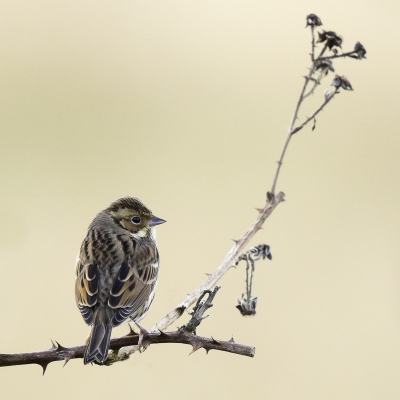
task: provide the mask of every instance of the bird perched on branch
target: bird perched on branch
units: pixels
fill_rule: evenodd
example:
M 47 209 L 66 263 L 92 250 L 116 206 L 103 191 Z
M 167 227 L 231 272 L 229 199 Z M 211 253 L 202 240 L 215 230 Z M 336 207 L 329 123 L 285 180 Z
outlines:
M 75 296 L 77 305 L 85 322 L 92 327 L 84 355 L 84 364 L 95 362 L 102 364 L 107 358 L 110 342 L 111 330 L 129 318 L 135 321 L 139 321 L 149 309 L 154 297 L 159 269 L 159 256 L 156 244 L 155 226 L 167 222 L 153 215 L 151 211 L 137 198 L 126 197 L 117 200 L 97 215 L 89 226 L 87 235 L 82 244 L 77 261 L 76 270 Z

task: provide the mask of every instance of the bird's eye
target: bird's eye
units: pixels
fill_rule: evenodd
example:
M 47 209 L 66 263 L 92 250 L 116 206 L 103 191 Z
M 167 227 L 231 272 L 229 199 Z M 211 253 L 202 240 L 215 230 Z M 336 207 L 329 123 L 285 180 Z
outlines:
M 132 217 L 131 222 L 132 220 L 132 223 L 137 225 L 138 224 L 141 222 L 141 218 L 137 216 L 133 216 L 135 217 Z

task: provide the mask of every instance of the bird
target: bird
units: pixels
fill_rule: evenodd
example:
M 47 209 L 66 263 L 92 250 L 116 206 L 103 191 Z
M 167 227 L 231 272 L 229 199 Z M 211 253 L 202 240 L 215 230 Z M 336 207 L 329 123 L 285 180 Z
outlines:
M 90 334 L 87 340 L 83 360 L 85 365 L 91 363 L 103 364 L 107 358 L 112 328 L 116 327 L 128 319 L 138 322 L 147 312 L 154 298 L 159 270 L 159 255 L 156 243 L 155 227 L 167 221 L 154 215 L 137 197 L 123 197 L 113 202 L 105 209 L 96 215 L 89 227 L 85 238 L 82 243 L 76 262 L 75 300 L 80 313 L 87 325 L 92 326 Z

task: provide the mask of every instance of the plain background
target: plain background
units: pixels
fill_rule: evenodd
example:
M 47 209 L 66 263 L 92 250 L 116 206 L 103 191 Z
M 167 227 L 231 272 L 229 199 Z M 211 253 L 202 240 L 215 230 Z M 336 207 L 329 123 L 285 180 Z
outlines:
M 66 346 L 82 344 L 89 332 L 74 304 L 75 257 L 92 217 L 114 200 L 125 195 L 137 196 L 168 223 L 158 228 L 158 242 L 162 260 L 158 289 L 154 304 L 142 324 L 150 327 L 175 306 L 219 265 L 235 239 L 244 233 L 257 214 L 254 208 L 263 206 L 309 62 L 310 32 L 305 27 L 306 14 L 317 13 L 327 28 L 343 36 L 343 49 L 348 52 L 358 40 L 367 48 L 367 60 L 340 59 L 335 64 L 337 74 L 345 74 L 356 90 L 340 94 L 317 119 L 316 131 L 307 126 L 291 142 L 277 189 L 285 192 L 287 201 L 279 206 L 251 244 L 269 243 L 274 260 L 257 263 L 254 292 L 260 299 L 255 318 L 242 318 L 234 305 L 244 289 L 244 265 L 230 271 L 223 280 L 210 317 L 200 327 L 199 334 L 219 338 L 256 346 L 256 358 L 200 350 L 189 357 L 190 347 L 182 345 L 158 345 L 110 368 L 83 366 L 81 360 L 51 364 L 44 378 L 36 365 L 0 369 L 1 397 L 9 399 L 187 399 L 400 399 L 400 309 L 399 126 L 400 60 L 398 52 L 400 33 L 398 1 L 249 1 L 53 1 L 2 1 L 0 16 L 0 133 L 0 238 L 1 282 L 0 286 L 1 354 L 50 348 L 50 337 Z M 330 74 L 300 116 L 310 115 L 334 76 Z M 129 330 L 124 326 L 113 333 L 121 336 Z M 187 315 L 174 325 L 188 321 Z

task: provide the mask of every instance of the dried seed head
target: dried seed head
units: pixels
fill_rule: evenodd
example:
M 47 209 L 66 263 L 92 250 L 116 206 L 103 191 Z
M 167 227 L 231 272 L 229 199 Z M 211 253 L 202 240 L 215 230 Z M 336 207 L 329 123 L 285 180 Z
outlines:
M 318 32 L 319 37 L 318 42 L 322 43 L 326 41 L 327 46 L 331 51 L 334 46 L 342 48 L 341 47 L 342 41 L 342 38 L 338 36 L 335 32 L 331 31 L 323 31 L 322 33 Z
M 313 14 L 309 14 L 306 18 L 307 23 L 306 27 L 309 26 L 320 26 L 322 25 L 322 21 L 321 20 L 317 15 Z
M 353 90 L 353 89 L 348 79 L 344 76 L 339 76 L 337 74 L 333 80 L 331 85 L 337 88 L 341 88 L 345 90 Z
M 264 259 L 267 258 L 270 260 L 272 259 L 272 255 L 270 250 L 270 246 L 265 244 L 262 244 L 251 248 L 248 253 L 252 260 L 255 261 L 260 259 L 260 258 Z
M 354 48 L 354 52 L 357 54 L 355 58 L 360 59 L 365 58 L 366 51 L 363 45 L 359 42 L 357 42 Z
M 256 314 L 256 310 L 257 302 L 258 301 L 257 297 L 248 299 L 242 294 L 242 298 L 241 300 L 237 299 L 237 303 L 236 307 L 240 312 L 243 316 L 252 316 Z

